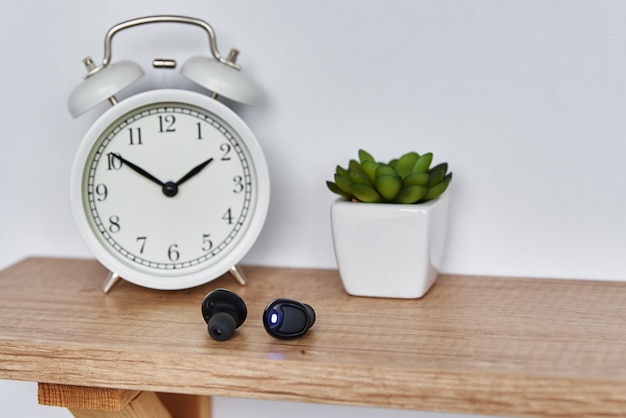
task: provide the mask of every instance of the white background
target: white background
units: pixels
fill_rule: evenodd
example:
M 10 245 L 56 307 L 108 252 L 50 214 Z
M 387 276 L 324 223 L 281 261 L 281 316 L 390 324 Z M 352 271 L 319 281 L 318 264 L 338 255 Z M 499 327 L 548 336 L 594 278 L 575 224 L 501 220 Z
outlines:
M 207 20 L 215 28 L 222 54 L 237 46 L 243 71 L 259 83 L 265 97 L 257 107 L 234 106 L 259 137 L 270 167 L 273 195 L 266 227 L 245 263 L 310 267 L 334 267 L 328 208 L 334 198 L 324 185 L 338 163 L 345 164 L 362 147 L 384 161 L 409 150 L 434 153 L 436 162 L 448 161 L 454 174 L 445 273 L 621 280 L 626 279 L 625 163 L 626 143 L 626 3 L 618 1 L 478 1 L 320 0 L 308 2 L 288 0 L 191 1 L 133 0 L 98 2 L 72 0 L 45 2 L 5 1 L 0 20 L 3 92 L 1 105 L 0 192 L 0 268 L 29 255 L 90 256 L 73 226 L 68 199 L 69 171 L 76 147 L 90 123 L 110 105 L 104 104 L 74 120 L 68 114 L 65 99 L 83 75 L 82 58 L 90 54 L 100 63 L 104 34 L 113 24 L 139 16 L 164 13 L 189 15 Z M 120 100 L 137 91 L 160 87 L 192 88 L 177 72 L 157 72 L 148 66 L 154 57 L 186 58 L 209 51 L 205 37 L 198 29 L 164 24 L 122 32 L 113 42 L 113 59 L 136 59 L 149 74 L 119 96 Z M 452 417 L 447 415 L 279 403 L 216 398 L 215 417 L 274 416 L 324 416 Z M 26 416 L 35 417 L 69 416 L 61 409 L 37 407 L 33 384 L 0 382 L 0 417 Z

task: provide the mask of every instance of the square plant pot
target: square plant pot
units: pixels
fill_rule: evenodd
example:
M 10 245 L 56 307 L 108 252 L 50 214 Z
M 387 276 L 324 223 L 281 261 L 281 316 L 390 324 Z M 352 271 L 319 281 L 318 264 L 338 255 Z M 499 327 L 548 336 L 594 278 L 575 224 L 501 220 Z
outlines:
M 449 192 L 436 199 L 420 204 L 401 204 L 352 202 L 341 199 L 336 200 L 331 206 L 331 222 L 335 254 L 339 272 L 345 289 L 350 295 L 361 296 L 397 298 L 419 298 L 425 295 L 437 279 L 443 258 L 445 248 Z

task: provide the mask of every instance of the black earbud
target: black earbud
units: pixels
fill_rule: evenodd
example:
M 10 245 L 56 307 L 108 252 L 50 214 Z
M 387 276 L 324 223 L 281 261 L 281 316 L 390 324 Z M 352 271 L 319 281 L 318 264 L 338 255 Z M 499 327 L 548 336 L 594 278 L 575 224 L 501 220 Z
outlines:
M 281 298 L 270 302 L 263 312 L 263 324 L 268 334 L 274 337 L 282 339 L 293 338 L 299 337 L 308 331 L 314 324 L 316 317 L 315 312 L 311 306 L 294 300 Z
M 216 289 L 207 294 L 204 299 L 202 305 L 202 314 L 208 325 L 208 332 L 213 339 L 220 341 L 225 341 L 232 337 L 236 328 L 243 324 L 247 316 L 247 308 L 245 303 L 238 295 L 231 291 L 224 289 Z

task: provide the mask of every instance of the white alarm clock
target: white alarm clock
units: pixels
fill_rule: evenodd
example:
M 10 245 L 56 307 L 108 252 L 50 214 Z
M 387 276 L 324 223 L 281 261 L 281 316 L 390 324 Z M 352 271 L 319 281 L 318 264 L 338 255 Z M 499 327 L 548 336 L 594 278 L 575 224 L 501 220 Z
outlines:
M 213 29 L 203 20 L 180 16 L 150 16 L 123 22 L 110 29 L 105 38 L 105 54 L 101 65 L 96 67 L 89 58 L 85 59 L 89 72 L 85 80 L 71 93 L 68 104 L 73 117 L 108 99 L 113 105 L 93 123 L 80 143 L 71 171 L 70 194 L 73 215 L 80 234 L 93 254 L 110 272 L 103 289 L 106 293 L 119 278 L 146 287 L 158 289 L 183 289 L 206 283 L 229 271 L 243 284 L 245 279 L 238 264 L 252 246 L 261 232 L 269 206 L 270 185 L 267 165 L 261 147 L 249 127 L 230 109 L 216 100 L 218 94 L 243 103 L 253 103 L 258 95 L 255 85 L 242 75 L 234 62 L 236 51 L 225 59 L 218 52 Z M 199 26 L 208 32 L 211 57 L 192 57 L 182 66 L 181 73 L 209 90 L 211 95 L 178 89 L 162 89 L 143 92 L 119 101 L 114 95 L 144 74 L 139 65 L 130 61 L 111 63 L 111 39 L 120 30 L 144 24 L 159 22 L 183 23 Z M 153 62 L 156 67 L 176 67 L 174 60 L 160 59 Z

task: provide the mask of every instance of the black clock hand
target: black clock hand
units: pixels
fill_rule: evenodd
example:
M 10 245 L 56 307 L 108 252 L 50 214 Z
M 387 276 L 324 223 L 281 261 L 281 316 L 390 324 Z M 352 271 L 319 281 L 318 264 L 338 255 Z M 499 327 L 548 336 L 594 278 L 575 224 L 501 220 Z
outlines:
M 196 175 L 206 167 L 209 163 L 213 161 L 213 158 L 209 158 L 209 159 L 202 163 L 196 166 L 175 183 L 177 184 L 175 185 L 179 186 Z
M 119 159 L 122 163 L 130 168 L 139 174 L 152 181 L 160 186 L 164 186 L 163 182 L 142 168 L 124 158 L 119 154 L 112 154 L 115 158 Z

